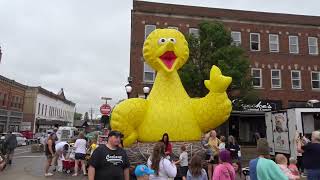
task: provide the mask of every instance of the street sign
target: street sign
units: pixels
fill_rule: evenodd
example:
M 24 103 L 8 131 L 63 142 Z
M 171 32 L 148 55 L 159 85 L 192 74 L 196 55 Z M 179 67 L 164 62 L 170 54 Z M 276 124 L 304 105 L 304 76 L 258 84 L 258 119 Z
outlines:
M 111 106 L 107 104 L 104 104 L 100 107 L 100 111 L 102 115 L 106 115 L 109 116 L 111 111 Z

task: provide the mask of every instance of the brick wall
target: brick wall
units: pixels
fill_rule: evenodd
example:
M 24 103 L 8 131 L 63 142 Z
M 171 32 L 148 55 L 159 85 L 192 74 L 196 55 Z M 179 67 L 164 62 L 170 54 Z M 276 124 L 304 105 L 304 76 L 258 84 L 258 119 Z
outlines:
M 277 100 L 281 100 L 284 107 L 288 107 L 288 101 L 306 101 L 312 99 L 320 99 L 320 91 L 312 90 L 311 83 L 311 71 L 319 71 L 320 67 L 320 55 L 309 55 L 308 44 L 308 37 L 318 37 L 318 46 L 319 48 L 320 36 L 320 17 L 269 13 L 265 13 L 207 8 L 202 8 L 187 6 L 167 5 L 138 1 L 134 1 L 134 8 L 132 12 L 131 46 L 130 75 L 133 79 L 132 85 L 133 89 L 132 96 L 135 97 L 139 94 L 143 94 L 142 88 L 147 84 L 143 82 L 143 65 L 142 50 L 144 39 L 145 25 L 155 25 L 159 28 L 165 28 L 169 26 L 177 26 L 182 33 L 188 34 L 189 28 L 197 28 L 199 23 L 205 20 L 218 20 L 224 24 L 227 30 L 241 32 L 241 45 L 246 51 L 251 63 L 252 68 L 262 68 L 262 88 L 258 90 L 262 99 Z M 271 89 L 271 69 L 281 69 L 282 89 Z M 301 70 L 301 74 L 302 90 L 293 90 L 291 87 L 291 70 Z M 261 49 L 257 52 L 250 51 L 250 33 L 260 33 L 260 41 Z M 298 36 L 299 40 L 299 54 L 289 54 L 289 43 L 288 36 L 293 35 Z M 279 52 L 275 53 L 269 51 L 269 34 L 278 34 L 279 38 Z

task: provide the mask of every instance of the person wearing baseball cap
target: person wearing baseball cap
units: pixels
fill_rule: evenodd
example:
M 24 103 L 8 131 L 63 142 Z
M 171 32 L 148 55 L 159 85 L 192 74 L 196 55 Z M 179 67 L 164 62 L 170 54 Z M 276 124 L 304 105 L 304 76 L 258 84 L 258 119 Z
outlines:
M 149 175 L 154 174 L 155 172 L 155 171 L 149 168 L 145 165 L 138 165 L 135 169 L 135 174 L 137 178 L 137 180 L 149 180 Z
M 108 135 L 108 140 L 106 144 L 101 144 L 93 153 L 89 161 L 89 171 L 88 169 L 89 180 L 106 180 L 104 179 L 113 180 L 129 180 L 129 169 L 130 165 L 128 157 L 125 150 L 119 147 L 121 140 L 122 134 L 118 131 L 110 131 Z

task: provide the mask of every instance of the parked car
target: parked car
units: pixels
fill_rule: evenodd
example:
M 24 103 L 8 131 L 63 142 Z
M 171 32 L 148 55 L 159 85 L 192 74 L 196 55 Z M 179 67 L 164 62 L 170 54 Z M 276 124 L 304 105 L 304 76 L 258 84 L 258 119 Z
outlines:
M 17 145 L 19 146 L 23 146 L 27 145 L 27 141 L 26 137 L 24 137 L 21 133 L 17 132 L 13 132 L 12 134 L 16 135 L 17 141 Z M 6 133 L 2 133 L 1 136 L 1 140 L 4 140 L 6 135 L 8 134 Z

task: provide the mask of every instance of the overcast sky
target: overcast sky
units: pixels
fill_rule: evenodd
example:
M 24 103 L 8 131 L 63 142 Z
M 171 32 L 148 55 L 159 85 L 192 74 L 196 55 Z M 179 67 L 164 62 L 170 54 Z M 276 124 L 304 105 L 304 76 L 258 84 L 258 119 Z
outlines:
M 83 112 L 88 111 L 90 107 L 94 108 L 97 115 L 98 108 L 102 103 L 99 97 L 104 96 L 113 97 L 111 104 L 115 104 L 118 100 L 126 97 L 124 86 L 126 83 L 129 72 L 130 26 L 130 11 L 132 7 L 132 0 L 95 0 L 91 1 L 83 0 L 0 0 L 0 44 L 3 53 L 2 62 L 0 66 L 0 74 L 24 84 L 32 86 L 41 86 L 56 93 L 63 87 L 66 97 L 77 104 L 77 111 Z M 286 13 L 313 15 L 320 15 L 320 1 L 316 0 L 301 1 L 301 0 L 214 0 L 153 0 L 157 2 L 165 2 L 210 7 Z

